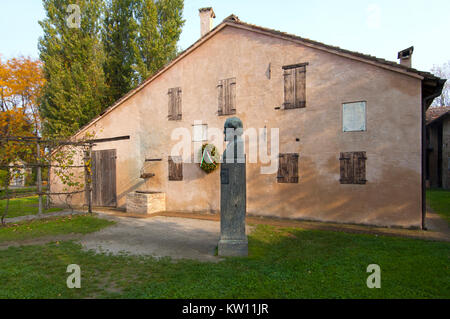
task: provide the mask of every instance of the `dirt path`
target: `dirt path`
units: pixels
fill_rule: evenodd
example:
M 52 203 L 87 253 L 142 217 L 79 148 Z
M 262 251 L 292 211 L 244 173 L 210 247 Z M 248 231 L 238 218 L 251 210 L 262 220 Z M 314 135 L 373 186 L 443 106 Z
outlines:
M 395 236 L 422 239 L 427 240 L 446 241 L 450 241 L 450 233 L 447 222 L 435 213 L 431 212 L 427 214 L 427 220 L 428 230 L 417 230 L 397 228 L 392 228 L 358 225 L 323 222 L 309 221 L 291 220 L 274 218 L 247 216 L 246 220 L 248 224 L 262 224 L 283 227 L 296 227 L 311 230 L 319 230 L 343 232 L 350 233 Z M 101 213 L 117 216 L 129 217 L 141 219 L 153 218 L 156 216 L 160 216 L 184 218 L 196 219 L 214 221 L 220 221 L 220 214 L 164 212 L 153 216 L 131 215 L 120 211 L 103 209 Z

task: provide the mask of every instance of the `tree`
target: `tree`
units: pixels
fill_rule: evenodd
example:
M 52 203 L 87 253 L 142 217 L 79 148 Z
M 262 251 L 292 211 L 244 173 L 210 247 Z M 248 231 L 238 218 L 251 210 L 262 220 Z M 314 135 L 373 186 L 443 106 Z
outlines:
M 138 0 L 138 7 L 137 16 L 139 23 L 139 34 L 137 40 L 140 54 L 137 63 L 137 70 L 139 73 L 141 81 L 153 74 L 174 58 L 177 54 L 177 43 L 181 34 L 182 28 L 185 22 L 182 17 L 182 13 L 184 6 L 184 0 Z
M 12 110 L 20 109 L 23 113 L 33 125 L 36 136 L 40 131 L 41 122 L 38 109 L 38 100 L 41 94 L 42 88 L 45 83 L 42 70 L 42 64 L 39 60 L 28 57 L 20 57 L 10 59 L 4 63 L 0 60 L 0 110 L 4 112 Z
M 138 78 L 135 69 L 136 60 L 139 50 L 137 46 L 138 23 L 135 17 L 136 7 L 136 0 L 107 0 L 107 2 L 103 24 L 102 41 L 106 59 L 104 65 L 104 70 L 107 84 L 109 88 L 109 102 L 111 103 L 118 99 L 138 84 Z
M 0 111 L 0 136 L 3 137 L 22 136 L 33 137 L 33 125 L 29 120 L 21 108 L 14 108 L 10 110 Z M 1 139 L 0 142 L 0 167 L 5 167 L 16 164 L 18 162 L 30 161 L 33 157 L 36 149 L 32 146 L 14 141 L 9 141 Z M 1 223 L 4 224 L 4 219 L 8 210 L 9 202 L 9 185 L 12 177 L 22 175 L 23 171 L 17 167 L 12 167 L 11 169 L 7 168 L 3 170 L 2 179 L 0 182 L 5 191 L 6 197 L 6 204 L 5 209 L 1 214 Z
M 184 23 L 182 18 L 183 0 L 108 0 L 105 13 L 103 36 L 103 46 L 105 51 L 106 59 L 104 66 L 106 81 L 109 86 L 109 97 L 110 103 L 118 99 L 126 93 L 166 64 L 177 55 L 177 45 Z
M 447 80 L 442 91 L 442 94 L 433 101 L 432 106 L 450 106 L 450 84 L 448 80 Z M 450 77 L 450 61 L 441 65 L 434 65 L 431 71 L 433 74 L 443 79 L 449 79 Z
M 72 7 L 68 7 L 74 0 L 42 0 L 47 17 L 39 23 L 43 29 L 44 35 L 39 41 L 40 58 L 44 63 L 44 75 L 47 82 L 43 89 L 43 93 L 40 103 L 40 113 L 43 118 L 43 131 L 45 135 L 62 136 L 70 136 L 102 111 L 106 105 L 106 88 L 103 68 L 104 56 L 100 39 L 101 19 L 103 0 L 77 0 L 76 2 L 80 9 L 80 23 L 78 28 L 68 24 Z

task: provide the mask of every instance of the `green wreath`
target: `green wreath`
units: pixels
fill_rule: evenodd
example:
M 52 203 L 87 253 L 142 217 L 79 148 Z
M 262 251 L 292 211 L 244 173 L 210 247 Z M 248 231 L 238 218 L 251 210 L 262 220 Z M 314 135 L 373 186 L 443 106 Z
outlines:
M 206 143 L 202 145 L 201 153 L 200 155 L 201 157 L 200 168 L 204 170 L 206 173 L 210 173 L 215 170 L 218 166 L 219 160 L 219 155 L 217 149 L 213 144 L 208 144 Z

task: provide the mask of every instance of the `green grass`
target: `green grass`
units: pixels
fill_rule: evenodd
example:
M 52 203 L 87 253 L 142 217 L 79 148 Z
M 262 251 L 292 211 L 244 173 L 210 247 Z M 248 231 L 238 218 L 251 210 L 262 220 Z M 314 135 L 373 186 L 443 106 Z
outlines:
M 37 186 L 26 186 L 28 187 L 15 188 L 9 189 L 10 198 L 13 198 L 17 196 L 26 194 L 35 195 L 36 192 L 37 194 Z M 4 189 L 0 189 L 0 199 L 4 199 L 6 195 L 6 194 Z M 47 188 L 45 185 L 42 190 L 46 192 Z
M 16 241 L 47 236 L 75 233 L 79 233 L 84 234 L 97 231 L 115 223 L 89 215 L 80 215 L 78 216 L 67 216 L 50 219 L 29 221 L 13 224 L 7 224 L 6 226 L 0 227 L 0 242 L 11 241 Z
M 148 257 L 114 256 L 83 251 L 80 246 L 72 242 L 11 248 L 0 252 L 0 298 L 74 298 L 95 297 L 118 298 L 450 298 L 450 276 L 449 263 L 450 243 L 391 237 L 283 228 L 259 225 L 249 237 L 249 258 L 229 258 L 219 263 L 205 263 L 187 260 L 174 262 L 169 259 L 158 260 Z M 68 264 L 78 264 L 81 268 L 81 289 L 67 289 L 66 284 L 67 275 L 66 270 Z M 381 266 L 381 289 L 370 289 L 366 287 L 367 266 L 374 263 Z
M 37 214 L 38 210 L 38 196 L 31 196 L 33 197 L 15 198 L 10 200 L 7 218 L 9 218 L 27 215 L 32 215 Z M 6 200 L 0 200 L 0 214 L 3 214 L 6 204 Z M 51 208 L 47 210 L 44 210 L 44 213 L 55 212 L 63 210 L 59 208 Z M 45 204 L 45 195 L 43 198 Z
M 450 223 L 450 190 L 436 189 L 428 189 L 426 193 L 426 197 L 427 203 L 433 210 L 439 214 Z

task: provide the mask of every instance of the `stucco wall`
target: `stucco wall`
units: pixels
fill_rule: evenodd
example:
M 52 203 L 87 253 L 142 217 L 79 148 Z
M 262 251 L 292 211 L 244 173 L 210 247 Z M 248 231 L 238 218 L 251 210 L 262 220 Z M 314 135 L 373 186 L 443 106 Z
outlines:
M 117 148 L 117 185 L 119 206 L 125 206 L 125 194 L 138 188 L 166 192 L 167 210 L 184 211 L 219 211 L 219 170 L 207 175 L 194 164 L 183 164 L 184 181 L 168 181 L 167 157 L 176 141 L 171 141 L 171 132 L 178 127 L 190 128 L 196 119 L 221 130 L 227 117 L 217 115 L 217 84 L 220 79 L 236 77 L 236 115 L 244 122 L 244 129 L 253 128 L 279 128 L 281 153 L 299 152 L 299 184 L 277 184 L 276 174 L 260 175 L 260 164 L 247 164 L 247 210 L 249 214 L 341 222 L 421 227 L 420 136 L 421 128 L 421 97 L 420 80 L 368 64 L 307 47 L 300 44 L 232 27 L 226 27 L 99 121 L 93 128 L 99 137 L 130 135 L 130 140 L 97 145 L 96 149 Z M 283 78 L 282 65 L 308 62 L 306 77 L 306 109 L 276 110 L 283 102 Z M 367 151 L 366 173 L 367 185 L 342 185 L 339 181 L 339 154 L 348 151 Z M 363 132 L 342 132 L 342 102 L 367 101 L 367 130 Z M 182 121 L 168 121 L 168 88 L 182 87 Z M 162 158 L 163 161 L 148 164 L 148 170 L 157 175 L 145 182 L 138 177 L 145 158 Z M 271 79 L 265 75 L 270 63 Z

